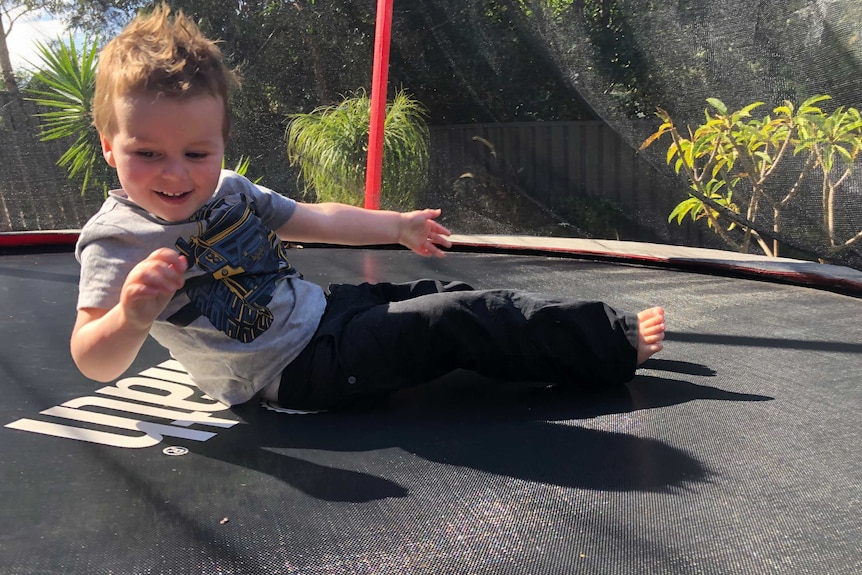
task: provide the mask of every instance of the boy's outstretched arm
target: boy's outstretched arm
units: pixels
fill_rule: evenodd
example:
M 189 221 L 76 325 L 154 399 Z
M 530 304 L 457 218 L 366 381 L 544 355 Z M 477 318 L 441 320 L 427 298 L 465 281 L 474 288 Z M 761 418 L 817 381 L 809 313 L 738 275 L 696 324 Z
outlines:
M 123 285 L 119 303 L 111 309 L 95 308 L 79 308 L 70 343 L 71 355 L 82 374 L 97 381 L 107 382 L 117 378 L 131 365 L 144 342 L 152 324 L 176 292 L 184 284 L 183 275 L 187 266 L 185 258 L 171 249 L 163 248 L 154 252 L 131 270 Z
M 452 247 L 448 238 L 451 232 L 434 220 L 442 213 L 439 209 L 428 209 L 403 213 L 392 211 L 370 210 L 338 203 L 305 204 L 299 203 L 292 217 L 277 232 L 280 238 L 287 241 L 328 243 L 344 245 L 367 245 L 400 244 L 423 256 L 443 257 L 446 253 L 437 246 Z

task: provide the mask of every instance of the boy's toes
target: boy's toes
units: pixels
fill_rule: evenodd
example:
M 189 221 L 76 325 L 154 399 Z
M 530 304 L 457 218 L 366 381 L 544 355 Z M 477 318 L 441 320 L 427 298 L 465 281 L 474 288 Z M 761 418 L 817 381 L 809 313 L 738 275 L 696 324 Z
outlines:
M 663 323 L 664 321 L 664 310 L 660 307 L 655 307 L 646 309 L 637 314 L 639 324 L 646 326 L 650 326 Z
M 663 349 L 663 342 L 665 334 L 664 311 L 661 307 L 654 307 L 642 311 L 637 315 L 638 319 L 638 344 L 637 355 L 638 364 L 640 364 L 653 355 Z

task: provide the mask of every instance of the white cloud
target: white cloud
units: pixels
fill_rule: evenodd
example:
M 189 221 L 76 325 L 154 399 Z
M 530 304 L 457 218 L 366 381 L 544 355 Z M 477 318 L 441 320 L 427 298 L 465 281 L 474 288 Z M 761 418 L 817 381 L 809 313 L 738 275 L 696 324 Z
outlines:
M 35 64 L 39 62 L 35 42 L 39 41 L 47 44 L 53 40 L 66 37 L 65 26 L 62 21 L 49 15 L 28 15 L 16 21 L 7 40 L 13 69 L 20 71 L 33 68 L 30 63 Z

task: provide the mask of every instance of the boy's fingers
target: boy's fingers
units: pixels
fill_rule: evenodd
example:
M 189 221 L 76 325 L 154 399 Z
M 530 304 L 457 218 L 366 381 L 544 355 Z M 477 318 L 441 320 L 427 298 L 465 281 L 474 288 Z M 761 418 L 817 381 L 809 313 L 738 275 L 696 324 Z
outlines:
M 137 284 L 141 284 L 159 292 L 175 291 L 184 285 L 185 259 L 165 257 L 154 253 L 151 257 L 139 264 L 129 276 L 129 282 Z
M 159 248 L 150 254 L 147 259 L 152 260 L 156 260 L 164 262 L 174 266 L 184 271 L 187 266 L 187 262 L 186 257 L 171 249 L 167 248 Z
M 435 244 L 439 244 L 445 247 L 451 247 L 452 243 L 445 235 L 439 233 L 429 236 L 429 240 Z
M 188 266 L 186 257 L 173 250 L 166 248 L 160 248 L 149 255 L 148 260 L 158 263 L 165 266 L 166 270 L 159 270 L 160 273 L 167 271 L 172 278 L 180 280 L 180 285 L 176 289 L 182 285 L 182 277 Z
M 448 229 L 441 226 L 440 226 L 435 229 L 435 233 L 440 237 L 449 236 L 451 235 L 451 233 Z
M 428 256 L 432 256 L 440 258 L 445 257 L 446 253 L 439 248 L 438 248 L 436 244 L 439 243 L 445 246 L 445 242 L 441 241 L 435 241 L 433 238 L 429 237 L 423 244 L 418 251 L 421 255 Z

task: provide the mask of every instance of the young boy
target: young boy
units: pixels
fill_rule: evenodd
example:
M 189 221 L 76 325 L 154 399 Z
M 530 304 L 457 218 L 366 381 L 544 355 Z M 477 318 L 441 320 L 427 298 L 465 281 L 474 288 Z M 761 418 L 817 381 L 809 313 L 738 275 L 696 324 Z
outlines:
M 494 377 L 566 383 L 576 381 L 618 383 L 629 381 L 638 365 L 662 348 L 664 321 L 662 308 L 650 308 L 636 315 L 621 313 L 600 302 L 577 302 L 511 290 L 476 291 L 464 284 L 425 280 L 409 284 L 331 285 L 329 294 L 304 279 L 289 263 L 281 240 L 359 245 L 398 243 L 421 255 L 443 257 L 450 232 L 434 220 L 441 212 L 429 209 L 407 213 L 366 210 L 342 204 L 300 204 L 220 168 L 231 123 L 226 101 L 235 76 L 225 66 L 219 50 L 190 20 L 162 5 L 149 15 L 136 17 L 100 54 L 93 108 L 105 160 L 117 170 L 122 189 L 112 192 L 98 213 L 83 228 L 75 253 L 82 266 L 77 318 L 71 338 L 71 352 L 82 374 L 101 382 L 116 379 L 129 367 L 149 333 L 169 350 L 204 393 L 230 406 L 262 395 L 289 407 L 312 409 L 338 407 L 357 397 L 427 381 L 461 367 Z

